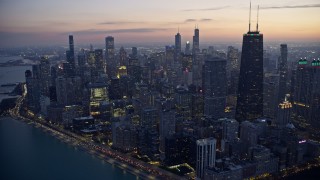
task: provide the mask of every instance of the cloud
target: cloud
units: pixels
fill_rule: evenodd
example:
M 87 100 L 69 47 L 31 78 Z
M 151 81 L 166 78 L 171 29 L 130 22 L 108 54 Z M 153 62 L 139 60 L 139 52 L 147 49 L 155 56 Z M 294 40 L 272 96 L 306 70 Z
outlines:
M 141 22 L 127 21 L 107 21 L 105 22 L 97 23 L 97 25 L 116 25 L 131 24 L 140 24 L 145 22 Z
M 44 24 L 48 24 L 54 26 L 69 26 L 74 24 L 70 22 L 62 22 L 54 21 L 50 21 L 48 22 L 44 22 Z
M 264 7 L 259 8 L 261 9 L 287 9 L 302 8 L 316 8 L 320 7 L 320 4 L 311 4 L 307 5 L 296 5 L 292 6 L 288 5 L 284 6 L 276 6 Z
M 185 23 L 196 22 L 208 22 L 213 21 L 213 19 L 207 18 L 203 18 L 201 19 L 187 19 L 183 22 Z
M 119 33 L 148 33 L 152 32 L 165 31 L 169 29 L 163 28 L 132 28 L 130 29 L 122 29 L 104 30 L 100 30 L 92 29 L 77 31 L 73 33 L 75 34 L 102 34 Z
M 187 22 L 196 22 L 198 20 L 194 19 L 187 19 L 183 22 L 189 23 Z
M 205 18 L 199 20 L 202 22 L 206 22 L 213 21 L 213 19 Z
M 231 7 L 229 6 L 223 6 L 219 7 L 210 8 L 198 9 L 185 9 L 181 11 L 212 11 L 224 9 Z

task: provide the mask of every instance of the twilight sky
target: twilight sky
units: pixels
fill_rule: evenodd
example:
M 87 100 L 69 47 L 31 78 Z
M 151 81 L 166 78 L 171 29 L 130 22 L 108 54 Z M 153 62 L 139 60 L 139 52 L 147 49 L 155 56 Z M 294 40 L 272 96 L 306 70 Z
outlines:
M 42 45 L 67 44 L 67 34 L 74 34 L 75 43 L 95 43 L 104 44 L 104 37 L 111 35 L 115 37 L 116 44 L 123 43 L 130 43 L 159 42 L 173 44 L 174 38 L 179 26 L 183 42 L 192 39 L 193 31 L 196 23 L 200 28 L 200 42 L 241 42 L 243 33 L 247 32 L 248 28 L 249 0 L 142 0 L 20 0 L 0 0 L 0 46 Z M 257 5 L 260 4 L 259 28 L 264 35 L 265 41 L 279 41 L 284 42 L 291 41 L 320 42 L 320 0 L 252 0 L 252 28 L 255 28 L 256 20 Z

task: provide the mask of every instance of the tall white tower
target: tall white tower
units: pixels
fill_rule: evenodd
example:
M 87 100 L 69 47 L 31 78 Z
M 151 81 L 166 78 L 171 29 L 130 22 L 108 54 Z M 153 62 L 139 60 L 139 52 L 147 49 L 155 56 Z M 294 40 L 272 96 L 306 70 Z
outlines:
M 197 178 L 201 179 L 203 176 L 204 169 L 208 167 L 213 167 L 215 166 L 216 152 L 216 139 L 212 138 L 209 138 L 205 139 L 200 139 L 196 141 L 197 147 L 197 161 L 196 170 Z

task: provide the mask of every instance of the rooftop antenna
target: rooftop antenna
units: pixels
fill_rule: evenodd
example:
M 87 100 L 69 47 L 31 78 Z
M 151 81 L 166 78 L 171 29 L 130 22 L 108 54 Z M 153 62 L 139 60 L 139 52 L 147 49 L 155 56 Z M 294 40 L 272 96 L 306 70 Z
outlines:
M 179 32 L 179 25 L 178 27 L 178 34 Z
M 250 4 L 249 17 L 249 33 L 251 30 L 251 2 L 250 0 Z
M 258 33 L 258 28 L 259 14 L 259 6 L 258 4 L 257 17 L 257 21 L 256 30 Z

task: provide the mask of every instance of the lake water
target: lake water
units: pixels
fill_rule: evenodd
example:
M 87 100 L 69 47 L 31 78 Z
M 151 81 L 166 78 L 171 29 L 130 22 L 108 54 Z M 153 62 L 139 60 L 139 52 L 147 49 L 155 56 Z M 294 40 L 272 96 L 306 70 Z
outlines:
M 4 84 L 21 82 L 25 82 L 25 72 L 26 70 L 30 70 L 32 69 L 31 66 L 11 66 L 9 67 L 0 67 L 0 85 Z M 8 87 L 0 87 L 0 93 L 9 92 L 11 92 L 14 88 L 14 86 L 10 86 Z M 12 97 L 5 94 L 0 94 L 0 103 L 2 100 L 3 99 Z
M 136 179 L 136 176 L 135 176 L 101 160 L 81 150 L 77 150 L 70 145 L 64 143 L 54 137 L 43 131 L 25 123 L 11 118 L 0 118 L 0 179 L 5 180 L 89 180 L 104 180 L 113 179 L 117 180 L 126 179 Z

